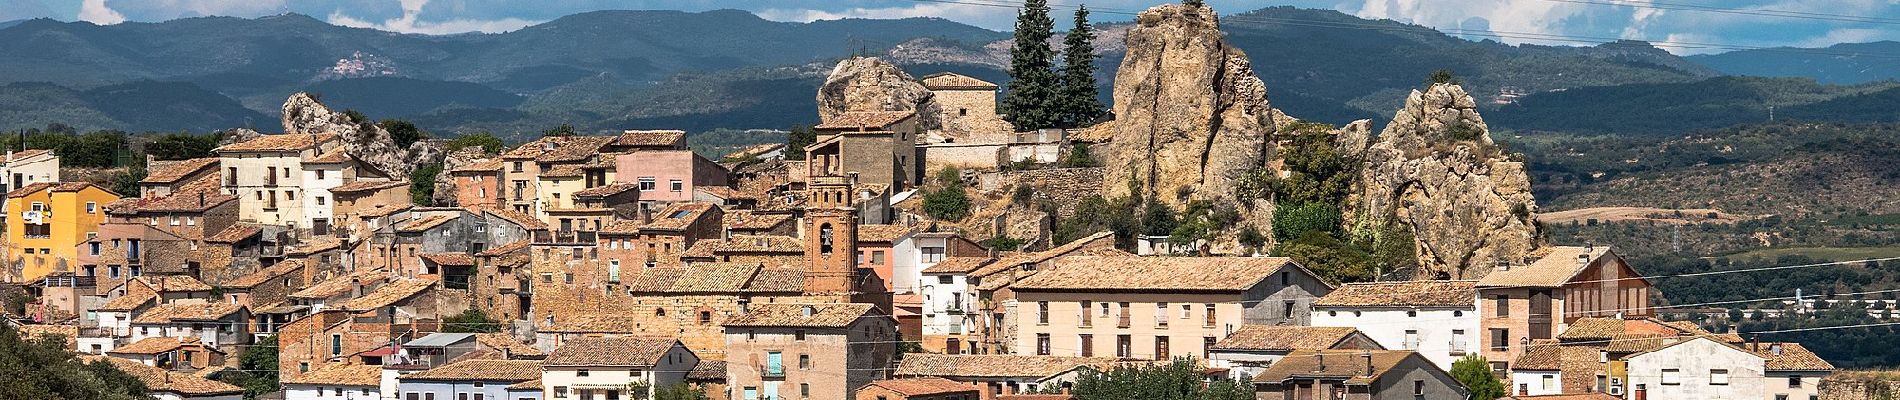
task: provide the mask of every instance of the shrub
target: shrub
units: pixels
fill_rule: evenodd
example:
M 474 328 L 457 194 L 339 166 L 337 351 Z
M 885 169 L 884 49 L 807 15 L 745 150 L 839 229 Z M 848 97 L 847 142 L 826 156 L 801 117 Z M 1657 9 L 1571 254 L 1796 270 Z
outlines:
M 929 192 L 924 198 L 923 208 L 926 214 L 941 220 L 958 221 L 968 217 L 971 202 L 961 185 L 955 185 Z
M 1343 222 L 1343 217 L 1338 209 L 1323 203 L 1303 203 L 1305 204 L 1282 205 L 1274 210 L 1273 227 L 1273 235 L 1276 240 L 1284 242 L 1301 237 L 1311 232 L 1322 232 L 1338 238 Z
M 1492 400 L 1505 395 L 1505 389 L 1500 381 L 1492 372 L 1488 362 L 1485 358 L 1477 355 L 1468 355 L 1455 362 L 1450 372 L 1454 379 L 1466 387 L 1470 394 L 1470 399 L 1477 400 Z

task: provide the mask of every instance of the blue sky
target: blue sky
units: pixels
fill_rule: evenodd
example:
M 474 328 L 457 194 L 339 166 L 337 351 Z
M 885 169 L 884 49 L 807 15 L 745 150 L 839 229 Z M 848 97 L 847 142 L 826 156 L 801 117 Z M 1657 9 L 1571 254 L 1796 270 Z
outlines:
M 1574 41 L 1538 39 L 1554 35 L 1569 37 L 1643 40 L 1666 43 L 1663 47 L 1679 54 L 1715 53 L 1725 49 L 1689 44 L 1820 47 L 1836 43 L 1900 39 L 1900 5 L 1891 0 L 1242 0 L 1206 0 L 1224 13 L 1235 13 L 1268 6 L 1285 5 L 1336 10 L 1366 18 L 1383 18 L 1447 29 L 1498 32 L 1507 43 L 1580 44 Z M 910 0 L 443 0 L 0 0 L 0 21 L 44 17 L 69 21 L 82 20 L 96 23 L 145 22 L 209 15 L 251 17 L 296 12 L 338 24 L 414 33 L 501 32 L 580 12 L 609 9 L 665 9 L 695 11 L 730 8 L 752 11 L 768 19 L 797 22 L 848 17 L 886 18 L 936 16 L 996 30 L 1009 30 L 1014 9 L 972 3 L 1018 4 L 1019 0 L 952 0 L 945 2 Z M 1140 10 L 1163 0 L 1050 0 L 1060 13 L 1080 3 L 1109 13 L 1097 13 L 1097 20 L 1129 19 L 1113 12 Z M 1800 17 L 1759 15 L 1794 14 Z

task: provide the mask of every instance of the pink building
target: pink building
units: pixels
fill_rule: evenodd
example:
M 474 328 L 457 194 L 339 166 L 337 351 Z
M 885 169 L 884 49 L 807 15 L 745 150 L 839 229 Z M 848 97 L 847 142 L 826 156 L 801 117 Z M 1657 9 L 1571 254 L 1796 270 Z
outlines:
M 723 187 L 728 185 L 728 172 L 724 167 L 689 150 L 646 150 L 622 154 L 616 158 L 615 178 L 616 182 L 635 184 L 640 192 L 639 197 L 642 202 L 677 202 L 694 200 L 695 188 L 705 186 Z

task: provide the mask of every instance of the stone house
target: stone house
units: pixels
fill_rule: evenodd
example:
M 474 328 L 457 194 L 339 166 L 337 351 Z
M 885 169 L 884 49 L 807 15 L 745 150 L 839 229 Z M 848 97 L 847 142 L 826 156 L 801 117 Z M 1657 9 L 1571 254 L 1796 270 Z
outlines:
M 818 140 L 805 148 L 809 176 L 846 176 L 855 174 L 860 182 L 885 186 L 899 191 L 908 190 L 923 182 L 919 172 L 922 162 L 918 156 L 916 142 L 921 134 L 915 111 L 855 111 L 838 114 L 814 127 L 818 135 Z
M 312 298 L 323 294 L 311 293 L 313 289 L 328 292 L 341 291 L 361 294 L 347 300 L 313 307 L 311 314 L 283 325 L 278 336 L 280 375 L 293 377 L 309 372 L 313 367 L 332 362 L 352 363 L 354 355 L 366 351 L 386 347 L 402 338 L 412 338 L 434 331 L 441 316 L 458 314 L 465 308 L 464 299 L 440 291 L 436 281 L 393 277 L 372 280 L 360 274 L 335 278 L 292 295 L 293 298 Z M 387 281 L 372 289 L 365 289 L 366 282 Z
M 1651 315 L 1650 302 L 1657 290 L 1616 253 L 1607 246 L 1555 246 L 1544 249 L 1541 258 L 1526 266 L 1500 266 L 1478 281 L 1481 322 L 1487 339 L 1502 339 L 1503 345 L 1485 346 L 1481 354 L 1496 363 L 1494 370 L 1508 369 L 1508 362 L 1522 354 L 1523 347 L 1508 344 L 1552 338 L 1578 318 L 1615 316 L 1640 317 Z
M 1245 325 L 1215 344 L 1209 351 L 1208 367 L 1227 369 L 1227 378 L 1246 381 L 1263 371 L 1270 365 L 1294 351 L 1303 350 L 1385 350 L 1378 343 L 1355 328 L 1346 327 L 1291 326 L 1269 325 Z
M 682 265 L 684 254 L 700 240 L 720 238 L 724 210 L 707 203 L 688 202 L 671 204 L 657 213 L 644 224 L 640 225 L 635 243 L 644 253 L 629 262 L 639 262 L 649 267 Z
M 761 235 L 794 236 L 796 232 L 793 215 L 789 213 L 765 212 L 757 210 L 727 210 L 723 220 L 727 235 L 731 236 L 742 235 Z
M 381 390 L 382 368 L 374 365 L 357 365 L 329 364 L 293 379 L 282 380 L 284 400 L 381 400 Z
M 965 278 L 974 297 L 976 325 L 969 328 L 978 336 L 977 345 L 970 348 L 972 354 L 1005 354 L 1009 345 L 1014 345 L 1017 326 L 1010 322 L 1015 320 L 1018 309 L 1018 302 L 1011 285 L 1053 265 L 1056 258 L 1073 255 L 1128 255 L 1114 247 L 1115 239 L 1111 232 L 1099 232 L 1062 245 L 1038 252 L 1022 252 L 1004 255 L 995 261 L 969 272 Z
M 226 354 L 214 347 L 209 346 L 193 338 L 159 337 L 149 337 L 106 352 L 108 356 L 134 361 L 146 365 L 170 370 L 185 371 L 197 371 L 210 367 L 223 365 Z
M 728 172 L 725 167 L 690 150 L 678 149 L 674 150 L 644 150 L 621 154 L 615 157 L 615 182 L 631 184 L 639 191 L 639 199 L 647 209 L 652 209 L 669 202 L 693 201 L 698 187 L 725 187 L 729 185 Z
M 913 378 L 932 377 L 946 379 L 977 389 L 981 399 L 988 400 L 1004 395 L 1036 392 L 1050 386 L 1067 387 L 1075 381 L 1077 370 L 1084 369 L 1107 371 L 1125 363 L 1113 357 L 1079 357 L 1023 355 L 958 355 L 913 353 L 905 355 L 893 375 L 899 378 Z
M 411 276 L 438 276 L 442 271 L 429 269 L 422 254 L 452 254 L 471 255 L 486 250 L 489 246 L 511 243 L 527 239 L 532 235 L 529 231 L 514 223 L 498 223 L 485 215 L 479 215 L 460 208 L 414 208 L 406 213 L 407 218 L 376 230 L 366 249 L 357 255 L 358 268 L 384 268 Z M 458 267 L 472 267 L 472 265 L 458 265 Z
M 479 161 L 450 169 L 449 174 L 455 185 L 455 201 L 457 206 L 468 208 L 473 211 L 483 208 L 507 208 L 509 198 L 503 172 L 503 161 L 496 159 Z
M 997 138 L 1014 131 L 1013 127 L 999 117 L 996 111 L 998 85 L 965 75 L 948 72 L 940 72 L 922 77 L 920 81 L 933 94 L 933 98 L 941 108 L 941 114 L 938 119 L 943 125 L 943 132 L 932 132 L 934 142 L 948 143 L 969 142 L 994 142 Z
M 473 298 L 471 307 L 479 310 L 491 318 L 502 321 L 526 320 L 529 314 L 531 302 L 531 287 L 529 283 L 530 259 L 528 252 L 529 241 L 521 240 L 491 248 L 475 254 L 476 271 L 470 289 Z
M 944 258 L 921 270 L 923 281 L 920 287 L 922 297 L 921 346 L 928 351 L 947 354 L 968 354 L 978 347 L 972 331 L 979 326 L 976 297 L 969 279 L 970 273 L 990 264 L 995 258 L 980 256 Z
M 565 342 L 561 347 L 548 354 L 543 363 L 542 384 L 546 398 L 606 399 L 629 398 L 651 398 L 656 390 L 684 383 L 687 375 L 699 361 L 698 357 L 676 339 L 625 337 L 607 338 L 579 338 Z M 643 384 L 648 390 L 644 393 L 628 393 L 630 384 Z
M 223 293 L 223 301 L 235 304 L 253 307 L 272 305 L 288 301 L 290 293 L 305 286 L 305 263 L 301 260 L 286 260 L 277 264 L 240 277 L 221 286 Z
M 377 180 L 373 181 L 366 180 L 352 182 L 329 188 L 328 193 L 332 198 L 325 204 L 332 214 L 331 223 L 333 232 L 318 234 L 323 235 L 327 234 L 342 238 L 360 240 L 368 236 L 375 229 L 366 226 L 365 216 L 389 215 L 390 210 L 410 206 L 412 200 L 408 191 L 410 183 L 401 181 Z
M 300 197 L 306 190 L 305 185 L 304 162 L 338 151 L 343 143 L 337 134 L 295 134 L 265 135 L 247 141 L 225 145 L 214 149 L 224 170 L 222 190 L 239 198 L 239 215 L 242 220 L 269 225 L 285 226 L 294 229 L 309 229 L 311 220 Z M 322 182 L 309 182 L 313 188 L 324 188 L 336 186 L 327 179 Z
M 698 240 L 680 256 L 685 263 L 706 262 L 773 263 L 796 258 L 802 258 L 805 253 L 802 242 L 796 236 L 772 235 L 747 235 L 733 234 L 726 238 Z
M 197 256 L 202 258 L 201 273 L 234 278 L 275 264 L 284 258 L 285 251 L 292 243 L 291 233 L 286 227 L 242 222 L 238 222 L 205 238 Z
M 876 380 L 888 378 L 895 351 L 896 326 L 891 318 L 873 305 L 852 303 L 806 304 L 753 304 L 743 313 L 725 323 L 727 382 L 734 392 L 728 397 L 747 400 L 797 398 L 856 399 L 854 389 Z
M 94 328 L 98 326 L 97 308 L 106 301 L 98 294 L 97 280 L 92 276 L 85 276 L 68 272 L 49 274 L 29 284 L 26 289 L 39 301 L 40 308 L 39 312 L 34 312 L 29 309 L 28 313 L 40 315 L 47 319 L 55 319 L 65 316 L 76 317 L 75 326 L 87 328 Z
M 856 390 L 856 397 L 862 399 L 901 400 L 979 400 L 979 393 L 977 389 L 951 380 L 934 378 L 913 378 L 882 380 L 874 381 Z
M 207 157 L 167 162 L 147 161 L 149 173 L 139 182 L 140 188 L 139 198 L 156 198 L 169 196 L 174 193 L 181 192 L 185 187 L 202 179 L 210 179 L 215 187 L 221 176 L 219 169 L 219 157 Z
M 1355 327 L 1387 349 L 1412 351 L 1446 371 L 1458 359 L 1478 351 L 1480 325 L 1476 307 L 1476 281 L 1404 281 L 1348 283 L 1313 303 L 1310 325 Z
M 1310 311 L 1311 299 L 1334 290 L 1315 274 L 1284 257 L 1097 257 L 1079 256 L 1056 259 L 1053 266 L 1012 284 L 1019 310 L 1012 322 L 1018 332 L 1011 348 L 1015 353 L 1088 357 L 1105 356 L 1166 361 L 1181 355 L 1206 360 L 1215 342 L 1247 324 L 1303 325 L 1300 317 Z
M 396 392 L 401 399 L 456 399 L 478 397 L 485 399 L 509 399 L 509 386 L 541 379 L 542 367 L 540 361 L 526 360 L 506 360 L 472 359 L 455 362 L 424 371 L 413 373 L 399 377 Z
M 130 323 L 131 334 L 130 341 L 135 343 L 152 337 L 191 338 L 207 346 L 222 348 L 250 343 L 251 337 L 248 330 L 250 318 L 247 308 L 241 305 L 221 302 L 203 303 L 194 302 L 190 303 L 180 303 L 160 304 L 137 315 Z
M 344 150 L 339 148 L 327 151 L 313 158 L 303 159 L 301 186 L 305 225 L 313 235 L 331 235 L 333 227 L 340 224 L 333 207 L 335 202 L 333 189 L 359 183 L 373 187 L 407 186 L 407 182 L 392 181 L 387 173 L 378 170 L 366 163 L 359 162 L 348 155 Z M 349 190 L 363 190 L 358 186 L 351 186 Z
M 124 271 L 113 271 L 138 266 L 144 274 L 186 274 L 214 283 L 222 283 L 251 271 L 230 269 L 228 260 L 218 259 L 216 252 L 201 252 L 207 237 L 226 230 L 238 222 L 238 199 L 218 191 L 215 168 L 167 194 L 118 200 L 105 206 L 106 218 L 98 229 L 99 235 L 85 243 L 80 254 L 82 268 L 108 281 L 122 279 Z
M 1317 400 L 1323 399 L 1368 400 L 1463 399 L 1469 395 L 1466 389 L 1446 372 L 1413 351 L 1377 350 L 1302 350 L 1291 353 L 1252 378 L 1258 399 L 1284 399 Z

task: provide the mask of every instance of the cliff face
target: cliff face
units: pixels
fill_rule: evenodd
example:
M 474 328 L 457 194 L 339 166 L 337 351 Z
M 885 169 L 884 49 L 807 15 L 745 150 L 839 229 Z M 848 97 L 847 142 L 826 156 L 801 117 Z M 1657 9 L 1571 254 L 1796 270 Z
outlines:
M 370 122 L 358 123 L 344 113 L 334 112 L 308 93 L 301 92 L 291 95 L 281 108 L 282 122 L 286 133 L 301 134 L 330 133 L 339 135 L 348 154 L 355 159 L 382 172 L 390 174 L 392 179 L 405 180 L 416 165 L 408 149 L 396 146 L 389 132 Z
M 1116 121 L 1107 158 L 1109 196 L 1127 196 L 1129 189 L 1125 182 L 1135 181 L 1143 196 L 1180 208 L 1187 200 L 1232 198 L 1236 180 L 1246 172 L 1262 166 L 1269 156 L 1269 139 L 1275 128 L 1264 85 L 1254 74 L 1246 54 L 1223 41 L 1217 18 L 1211 8 L 1169 4 L 1143 11 L 1126 35 L 1127 54 L 1117 72 L 1113 93 Z M 1185 198 L 1176 195 L 1184 190 L 1192 193 Z
M 937 129 L 941 126 L 940 107 L 934 100 L 934 94 L 911 76 L 896 66 L 874 57 L 854 57 L 842 61 L 835 67 L 817 93 L 818 112 L 822 120 L 828 120 L 835 116 L 846 112 L 863 111 L 897 111 L 912 110 L 916 111 L 920 129 Z
M 1523 163 L 1510 160 L 1493 142 L 1472 98 L 1458 85 L 1436 83 L 1425 92 L 1413 91 L 1392 122 L 1367 146 L 1363 131 L 1342 134 L 1336 142 L 1346 154 L 1361 153 L 1366 161 L 1357 185 L 1354 215 L 1382 223 L 1386 217 L 1411 229 L 1416 237 L 1421 277 L 1476 278 L 1489 272 L 1498 262 L 1523 264 L 1536 247 L 1537 230 L 1531 215 L 1537 209 Z

